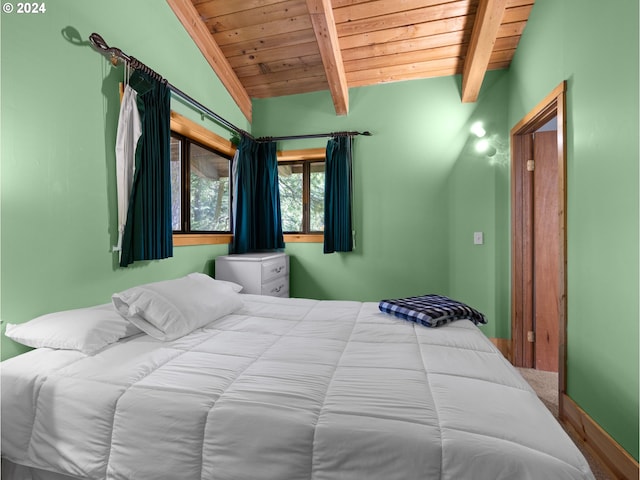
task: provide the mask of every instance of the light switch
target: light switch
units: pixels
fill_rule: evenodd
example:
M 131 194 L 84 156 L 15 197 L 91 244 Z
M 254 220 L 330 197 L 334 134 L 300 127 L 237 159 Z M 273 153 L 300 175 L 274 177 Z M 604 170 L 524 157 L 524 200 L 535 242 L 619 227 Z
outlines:
M 483 232 L 474 232 L 474 244 L 477 245 L 481 245 L 484 243 Z

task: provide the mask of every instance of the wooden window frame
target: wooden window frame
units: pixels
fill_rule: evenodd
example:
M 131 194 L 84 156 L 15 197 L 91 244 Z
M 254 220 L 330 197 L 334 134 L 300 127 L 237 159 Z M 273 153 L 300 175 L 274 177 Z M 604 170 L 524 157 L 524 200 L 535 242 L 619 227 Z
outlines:
M 214 133 L 202 126 L 177 113 L 172 111 L 171 114 L 170 127 L 171 131 L 176 133 L 189 141 L 214 150 L 224 156 L 233 157 L 236 150 L 235 146 L 228 140 Z M 188 246 L 212 244 L 228 244 L 232 242 L 233 237 L 232 233 L 173 233 L 173 246 Z
M 326 148 L 310 148 L 308 149 L 301 149 L 282 151 L 277 151 L 277 156 L 278 162 L 313 161 L 325 161 L 326 157 Z M 324 233 L 288 233 L 284 235 L 285 243 L 324 243 Z
M 200 235 L 228 235 L 232 231 L 202 231 L 194 230 L 191 225 L 191 207 L 191 180 L 190 176 L 191 168 L 191 154 L 193 146 L 210 152 L 222 158 L 226 159 L 229 163 L 229 175 L 231 178 L 231 162 L 233 157 L 227 154 L 223 154 L 218 150 L 201 144 L 194 140 L 172 131 L 170 136 L 180 142 L 181 182 L 181 209 L 182 215 L 180 231 L 173 231 L 177 235 L 191 234 Z M 234 188 L 231 184 L 229 188 Z
M 302 183 L 302 214 L 301 231 L 285 232 L 285 235 L 322 235 L 322 231 L 311 231 L 311 214 L 310 210 L 311 200 L 311 168 L 314 163 L 323 163 L 325 159 L 317 159 L 297 160 L 279 161 L 280 164 L 296 167 L 301 167 Z
M 214 133 L 197 123 L 177 113 L 171 111 L 170 130 L 194 142 L 215 150 L 231 157 L 235 156 L 236 147 L 228 140 Z M 229 244 L 233 241 L 233 233 L 173 233 L 173 246 L 187 246 Z M 319 160 L 325 158 L 325 148 L 310 148 L 293 150 L 277 151 L 278 161 L 306 160 Z M 323 243 L 325 236 L 321 233 L 313 234 L 284 234 L 284 243 Z

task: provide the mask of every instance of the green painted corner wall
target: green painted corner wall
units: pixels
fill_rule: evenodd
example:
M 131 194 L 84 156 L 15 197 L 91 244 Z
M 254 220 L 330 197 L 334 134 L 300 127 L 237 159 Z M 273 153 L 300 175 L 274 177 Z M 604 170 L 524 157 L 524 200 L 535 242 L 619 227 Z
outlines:
M 142 60 L 176 85 L 242 128 L 248 129 L 248 123 L 166 3 L 149 0 L 82 0 L 59 0 L 46 3 L 47 13 L 26 15 L 0 14 L 1 56 L 1 234 L 1 317 L 3 324 L 23 322 L 43 313 L 110 301 L 112 293 L 136 284 L 176 277 L 192 271 L 213 271 L 212 258 L 226 251 L 226 247 L 177 247 L 173 259 L 157 262 L 147 262 L 125 269 L 117 268 L 117 259 L 110 247 L 116 243 L 117 227 L 114 144 L 119 106 L 118 83 L 123 77 L 123 67 L 115 69 L 86 42 L 92 32 L 100 33 L 108 43 Z M 4 359 L 26 350 L 2 335 L 1 354 Z M 201 122 L 200 115 L 175 100 L 171 107 Z M 209 121 L 203 120 L 211 129 L 220 130 Z
M 292 260 L 292 295 L 312 298 L 369 300 L 437 291 L 471 303 L 487 314 L 490 324 L 483 329 L 489 337 L 510 337 L 508 132 L 511 127 L 563 80 L 568 80 L 568 394 L 637 460 L 638 456 L 638 300 L 639 283 L 638 218 L 638 1 L 601 2 L 597 0 L 537 0 L 510 71 L 489 72 L 477 104 L 461 104 L 459 76 L 351 89 L 349 115 L 336 118 L 328 92 L 254 101 L 253 133 L 261 136 L 350 129 L 370 130 L 375 136 L 355 139 L 354 216 L 356 252 L 324 255 L 320 244 L 287 244 Z M 85 43 L 92 31 L 164 74 L 171 82 L 243 129 L 251 128 L 165 2 L 150 0 L 58 0 L 42 15 L 0 15 L 1 80 L 0 178 L 1 320 L 15 324 L 47 312 L 109 301 L 110 294 L 135 284 L 175 277 L 193 271 L 211 272 L 213 257 L 227 252 L 226 246 L 176 248 L 174 259 L 119 269 L 111 248 L 116 238 L 114 144 L 118 107 L 117 84 L 123 75 Z M 476 153 L 469 129 L 474 121 L 483 121 L 497 153 L 491 157 Z M 177 101 L 172 107 L 224 136 L 228 134 Z M 2 359 L 23 350 L 2 335 Z M 324 142 L 287 142 L 282 148 L 320 147 Z M 474 231 L 484 232 L 485 245 L 472 245 Z
M 510 330 L 508 280 L 508 194 L 507 96 L 507 72 L 491 72 L 485 80 L 480 101 L 472 105 L 460 102 L 460 77 L 449 77 L 350 89 L 350 114 L 336 118 L 330 96 L 325 92 L 254 101 L 253 132 L 257 135 L 280 135 L 347 130 L 372 131 L 372 137 L 356 137 L 354 165 L 354 223 L 356 246 L 353 253 L 323 255 L 321 244 L 288 244 L 286 249 L 292 256 L 293 296 L 317 298 L 374 300 L 427 293 L 440 293 L 471 303 L 488 316 L 489 323 L 484 329 L 487 335 L 508 337 Z M 477 153 L 470 127 L 476 121 L 482 121 L 497 152 L 493 157 Z M 280 149 L 325 146 L 326 140 L 283 142 Z M 484 233 L 485 245 L 473 245 L 473 234 L 476 230 Z
M 638 456 L 639 274 L 639 82 L 638 78 L 639 62 L 639 9 L 637 0 L 618 0 L 612 3 L 594 0 L 536 1 L 510 70 L 509 123 L 510 128 L 563 80 L 567 80 L 567 234 L 568 326 L 567 393 L 622 446 L 637 460 Z

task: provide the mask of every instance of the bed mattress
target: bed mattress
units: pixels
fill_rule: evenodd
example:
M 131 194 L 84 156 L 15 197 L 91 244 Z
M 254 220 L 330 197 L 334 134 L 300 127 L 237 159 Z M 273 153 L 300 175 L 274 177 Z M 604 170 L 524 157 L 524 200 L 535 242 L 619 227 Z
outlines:
M 584 457 L 520 375 L 471 321 L 461 320 L 432 329 L 379 312 L 377 303 L 296 299 L 243 295 L 243 308 L 181 338 L 163 342 L 142 334 L 127 338 L 91 356 L 75 351 L 37 349 L 2 363 L 2 456 L 10 462 L 83 479 L 229 479 L 372 480 L 481 479 L 593 479 Z

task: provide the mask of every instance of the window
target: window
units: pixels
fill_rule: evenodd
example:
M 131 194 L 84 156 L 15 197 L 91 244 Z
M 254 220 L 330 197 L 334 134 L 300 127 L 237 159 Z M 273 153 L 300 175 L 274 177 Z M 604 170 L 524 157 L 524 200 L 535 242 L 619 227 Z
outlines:
M 231 229 L 231 202 L 230 157 L 211 148 L 199 144 L 192 140 L 173 132 L 171 139 L 171 177 L 172 199 L 172 222 L 174 233 L 229 233 Z
M 186 246 L 212 244 L 229 244 L 232 240 L 230 212 L 232 185 L 229 184 L 229 168 L 236 148 L 229 140 L 177 113 L 171 111 L 171 153 L 173 238 L 174 246 Z M 292 168 L 284 170 L 293 172 L 293 166 L 297 164 L 299 169 L 304 169 L 303 163 L 316 164 L 312 175 L 310 165 L 308 175 L 309 181 L 307 188 L 312 184 L 311 178 L 314 177 L 313 184 L 320 187 L 321 193 L 317 194 L 314 188 L 313 201 L 315 214 L 313 222 L 309 221 L 308 234 L 301 230 L 285 230 L 285 242 L 323 242 L 324 172 L 324 162 L 326 149 L 322 147 L 278 152 L 279 166 Z M 191 172 L 190 156 L 197 155 L 203 151 L 205 156 L 211 159 L 222 188 L 201 185 L 204 183 L 211 183 L 212 179 L 202 172 L 193 174 L 200 179 L 195 179 L 195 192 L 200 192 L 192 202 L 191 174 L 187 178 L 186 172 Z M 292 203 L 283 193 L 283 185 L 281 185 L 281 204 L 283 211 L 288 211 Z M 200 219 L 212 216 L 218 220 L 212 220 L 213 227 L 200 225 Z M 310 192 L 306 197 L 300 193 L 296 196 L 299 205 L 307 198 L 307 204 L 312 204 Z M 197 198 L 203 199 L 205 192 L 209 192 L 209 196 L 215 198 L 215 202 L 198 202 Z M 296 224 L 286 228 L 298 228 L 306 222 L 299 219 Z M 201 228 L 215 228 L 220 230 L 198 230 Z M 300 219 L 302 215 L 299 210 L 295 217 Z M 307 208 L 307 216 L 312 217 L 309 212 L 313 209 Z M 280 182 L 284 181 L 284 176 L 280 175 Z M 201 167 L 208 171 L 208 167 Z
M 324 200 L 325 166 L 324 160 L 300 160 L 298 161 L 281 161 L 278 165 L 282 222 L 283 233 L 295 233 L 306 234 L 324 232 Z

